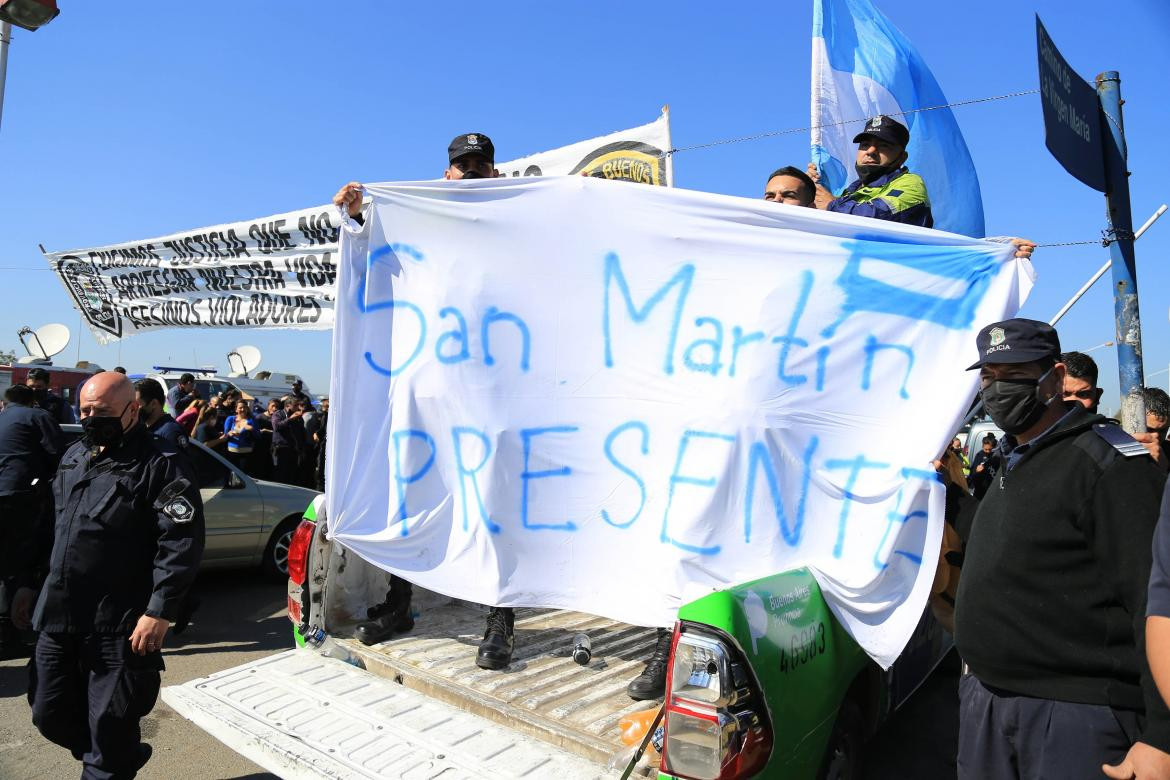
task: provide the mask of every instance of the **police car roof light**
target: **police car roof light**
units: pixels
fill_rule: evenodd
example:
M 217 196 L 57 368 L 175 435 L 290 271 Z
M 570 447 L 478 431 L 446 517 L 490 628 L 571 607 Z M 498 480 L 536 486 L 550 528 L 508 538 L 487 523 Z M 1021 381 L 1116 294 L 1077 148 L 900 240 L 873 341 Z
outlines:
M 152 366 L 153 370 L 160 373 L 191 373 L 197 375 L 214 375 L 218 374 L 218 369 L 214 367 L 205 367 L 199 368 L 167 366 Z

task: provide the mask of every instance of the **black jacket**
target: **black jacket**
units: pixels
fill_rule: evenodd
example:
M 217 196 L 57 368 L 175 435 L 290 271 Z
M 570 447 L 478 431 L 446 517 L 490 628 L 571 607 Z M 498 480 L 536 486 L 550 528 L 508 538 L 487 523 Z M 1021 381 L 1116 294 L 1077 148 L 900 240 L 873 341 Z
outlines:
M 1103 705 L 1145 713 L 1142 741 L 1170 753 L 1170 716 L 1152 680 L 1145 656 L 1144 622 L 1153 535 L 1166 474 L 1145 454 L 1127 458 L 1096 431 L 1107 424 L 1105 418 L 1078 408 L 1027 450 L 1009 471 L 1005 462 L 978 509 L 970 532 L 956 602 L 956 646 L 976 677 L 986 685 L 1031 697 Z
M 72 424 L 77 422 L 73 408 L 60 397 L 51 392 L 47 392 L 44 396 L 37 399 L 36 403 L 37 407 L 47 411 L 58 424 Z
M 0 416 L 0 496 L 19 495 L 32 495 L 36 490 L 33 480 L 43 487 L 52 477 L 61 454 L 61 430 L 48 411 L 39 408 L 10 403 Z
M 120 446 L 94 455 L 82 440 L 67 449 L 53 485 L 56 515 L 56 528 L 48 575 L 35 610 L 33 623 L 36 630 L 56 633 L 130 632 L 142 614 L 174 621 L 185 594 L 196 575 L 204 547 L 204 514 L 197 481 L 187 460 L 139 424 L 129 430 Z

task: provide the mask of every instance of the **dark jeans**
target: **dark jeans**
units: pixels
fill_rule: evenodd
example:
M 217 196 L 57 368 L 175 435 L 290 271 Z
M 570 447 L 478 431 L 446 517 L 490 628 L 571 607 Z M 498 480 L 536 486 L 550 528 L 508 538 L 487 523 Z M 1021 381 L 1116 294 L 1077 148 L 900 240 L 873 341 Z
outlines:
M 158 651 L 140 657 L 131 651 L 127 634 L 52 634 L 41 632 L 30 668 L 29 699 L 34 724 L 45 738 L 71 751 L 74 757 L 83 762 L 82 780 L 128 780 L 134 777 L 142 762 L 140 720 L 152 710 L 158 696 L 163 659 Z
M 960 680 L 960 720 L 958 762 L 958 780 L 1101 780 L 1101 764 L 1119 764 L 1137 737 L 1140 729 L 1138 714 L 1131 711 L 1115 710 L 1107 706 L 1049 700 L 1016 695 L 986 687 L 973 674 L 964 674 Z
M 273 471 L 272 476 L 273 481 L 293 485 L 299 484 L 298 475 L 298 453 L 294 448 L 281 446 L 272 448 Z

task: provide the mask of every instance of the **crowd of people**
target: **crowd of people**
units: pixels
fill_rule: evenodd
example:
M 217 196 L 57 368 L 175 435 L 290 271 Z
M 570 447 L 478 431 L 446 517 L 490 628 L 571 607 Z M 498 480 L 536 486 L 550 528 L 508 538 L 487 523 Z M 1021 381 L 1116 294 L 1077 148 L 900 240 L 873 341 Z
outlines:
M 1168 461 L 1162 448 L 1170 422 L 1170 397 L 1160 390 L 1146 389 L 1147 431 L 1131 437 L 1096 411 L 1101 394 L 1093 361 L 1081 353 L 1062 353 L 1056 331 L 1044 323 L 1018 319 L 987 325 L 978 335 L 981 402 L 1004 436 L 985 438 L 968 463 L 956 438 L 935 463 L 946 489 L 945 534 L 935 592 L 962 659 L 958 767 L 960 778 L 1170 778 L 1170 498 L 1163 499 Z M 65 451 L 59 425 L 74 421 L 69 405 L 48 390 L 48 373 L 34 368 L 25 385 L 7 388 L 0 430 L 0 652 L 22 653 L 22 629 L 37 632 L 28 689 L 34 723 L 46 738 L 70 750 L 91 777 L 132 777 L 151 757 L 138 725 L 158 697 L 164 637 L 188 607 L 204 543 L 203 510 L 189 447 L 192 438 L 255 477 L 323 489 L 328 399 L 317 409 L 299 384 L 262 410 L 236 389 L 203 398 L 191 373 L 166 391 L 153 379 L 132 383 L 121 370 L 96 374 L 80 389 L 82 439 Z M 934 224 L 926 184 L 906 166 L 909 130 L 890 117 L 878 116 L 857 135 L 856 179 L 837 197 L 820 186 L 816 168 L 781 167 L 767 178 L 764 199 L 778 204 L 835 211 L 929 227 Z M 371 607 L 354 635 L 369 645 L 413 629 L 412 584 L 394 574 L 384 601 Z M 493 144 L 486 134 L 457 136 L 448 147 L 447 180 L 497 177 Z M 510 664 L 515 645 L 513 609 L 488 604 L 485 631 L 476 653 L 477 666 L 500 671 Z M 663 696 L 671 634 L 660 626 L 652 655 L 626 689 L 633 700 Z M 354 181 L 340 188 L 333 202 L 351 218 L 346 230 L 363 230 L 362 185 Z M 1013 238 L 1017 256 L 1030 257 L 1034 244 Z
M 168 391 L 165 403 L 177 416 L 163 415 L 163 399 L 149 406 L 151 415 L 146 423 L 153 432 L 166 438 L 178 448 L 186 448 L 185 437 L 196 440 L 252 477 L 321 490 L 324 483 L 325 429 L 330 401 L 324 396 L 316 407 L 298 379 L 287 394 L 263 407 L 252 398 L 233 388 L 205 399 L 201 397 L 193 374 L 185 373 Z M 153 397 L 160 386 L 153 379 L 144 379 L 137 383 Z

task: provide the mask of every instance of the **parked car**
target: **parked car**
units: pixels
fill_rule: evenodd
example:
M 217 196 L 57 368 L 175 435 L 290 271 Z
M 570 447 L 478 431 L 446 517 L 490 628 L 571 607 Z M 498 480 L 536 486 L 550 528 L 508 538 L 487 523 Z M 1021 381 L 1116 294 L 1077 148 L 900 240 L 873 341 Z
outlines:
M 208 568 L 260 566 L 275 579 L 287 576 L 289 546 L 306 504 L 321 494 L 305 488 L 254 479 L 193 439 L 187 449 L 194 466 L 204 505 L 206 532 L 206 543 L 202 566 Z M 67 441 L 71 443 L 81 436 L 81 425 L 62 425 Z
M 988 433 L 994 434 L 997 441 L 1002 439 L 1005 434 L 995 423 L 989 420 L 979 419 L 971 423 L 965 435 L 963 446 L 964 454 L 969 462 L 981 448 L 983 439 Z

